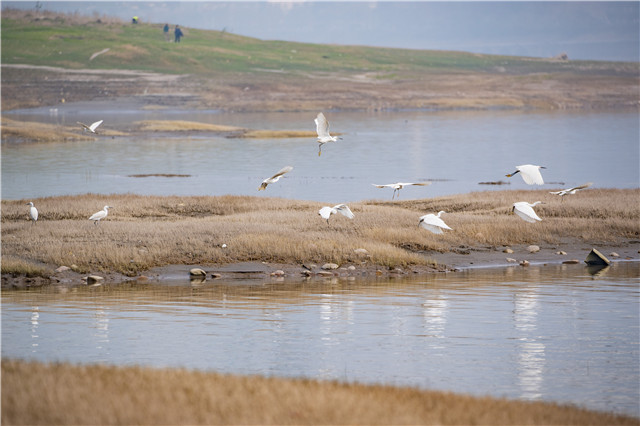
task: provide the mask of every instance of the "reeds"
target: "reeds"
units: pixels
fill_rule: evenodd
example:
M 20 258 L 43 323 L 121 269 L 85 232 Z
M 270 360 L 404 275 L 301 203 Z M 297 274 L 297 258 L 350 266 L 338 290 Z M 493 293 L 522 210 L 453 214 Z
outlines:
M 429 253 L 452 251 L 461 246 L 497 247 L 510 245 L 573 242 L 592 244 L 624 242 L 640 237 L 640 190 L 618 190 L 595 189 L 583 191 L 563 201 L 545 191 L 492 191 L 411 201 L 349 203 L 356 216 L 352 221 L 338 215 L 327 224 L 317 213 L 322 204 L 316 202 L 242 196 L 200 197 L 113 195 L 106 196 L 93 194 L 46 198 L 35 200 L 2 201 L 2 249 L 3 273 L 22 273 L 17 261 L 54 267 L 75 264 L 79 272 L 102 271 L 135 275 L 154 267 L 172 264 L 220 264 L 245 261 L 260 261 L 295 264 L 304 263 L 370 264 L 390 267 L 418 265 L 434 266 Z M 453 230 L 438 236 L 418 227 L 418 216 L 441 210 L 448 212 L 442 217 Z M 535 209 L 544 221 L 530 225 L 511 213 L 511 203 L 522 200 L 545 201 Z M 106 204 L 114 207 L 106 219 L 96 226 L 87 218 Z M 32 225 L 28 220 L 26 201 L 34 201 L 40 213 L 38 224 Z M 354 251 L 359 248 L 367 249 L 369 256 L 364 258 Z M 6 264 L 5 259 L 15 259 Z
M 515 401 L 486 397 L 474 397 L 449 393 L 378 385 L 343 384 L 337 382 L 236 376 L 177 369 L 159 369 L 91 365 L 45 364 L 2 359 L 2 424 L 312 424 L 523 424 L 637 425 L 639 419 L 550 403 Z

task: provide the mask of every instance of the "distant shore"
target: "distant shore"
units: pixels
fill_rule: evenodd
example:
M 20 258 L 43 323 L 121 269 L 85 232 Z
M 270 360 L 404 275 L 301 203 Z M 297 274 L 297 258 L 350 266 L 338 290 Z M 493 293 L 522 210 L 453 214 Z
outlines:
M 38 224 L 29 224 L 25 200 L 2 201 L 2 289 L 46 285 L 84 285 L 89 275 L 101 276 L 100 284 L 126 281 L 155 282 L 183 277 L 187 281 L 192 267 L 204 270 L 207 280 L 240 278 L 247 276 L 291 280 L 328 277 L 359 278 L 424 274 L 474 267 L 536 264 L 583 263 L 590 250 L 596 248 L 612 260 L 638 260 L 640 245 L 640 189 L 587 189 L 564 200 L 543 190 L 517 191 L 489 191 L 427 199 L 400 201 L 368 201 L 349 204 L 355 215 L 353 220 L 337 215 L 328 224 L 316 214 L 322 203 L 246 196 L 202 197 L 114 195 L 91 195 L 55 197 L 32 200 L 41 212 Z M 535 208 L 543 221 L 530 225 L 509 212 L 514 200 L 534 198 L 546 201 Z M 437 236 L 418 226 L 418 216 L 441 210 L 448 212 L 442 217 L 453 230 Z M 114 206 L 108 217 L 96 226 L 86 218 L 104 204 Z

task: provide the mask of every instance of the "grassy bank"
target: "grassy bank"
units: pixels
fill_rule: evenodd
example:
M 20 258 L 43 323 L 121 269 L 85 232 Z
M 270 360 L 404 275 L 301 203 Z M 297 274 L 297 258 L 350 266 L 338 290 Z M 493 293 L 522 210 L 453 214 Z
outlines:
M 234 376 L 177 369 L 153 369 L 137 367 L 78 366 L 60 364 L 45 364 L 2 360 L 2 424 L 302 424 L 437 424 L 458 425 L 462 424 L 577 425 L 638 425 L 638 419 L 549 403 L 512 401 L 485 397 L 473 397 L 449 393 L 385 386 L 371 386 L 302 380 Z
M 498 249 L 510 245 L 578 242 L 591 245 L 625 243 L 640 238 L 640 190 L 588 189 L 562 200 L 544 190 L 483 192 L 411 201 L 369 201 L 349 204 L 355 215 L 353 221 L 336 214 L 328 224 L 316 214 L 323 204 L 317 202 L 243 196 L 200 197 L 114 195 L 90 195 L 45 198 L 36 200 L 2 201 L 2 273 L 32 273 L 39 267 L 43 276 L 59 265 L 76 265 L 79 272 L 118 272 L 133 276 L 154 267 L 175 264 L 223 264 L 247 261 L 260 261 L 291 264 L 334 262 L 339 265 L 377 265 L 387 267 L 436 267 L 429 254 L 456 251 L 461 247 L 492 247 Z M 436 236 L 418 227 L 418 217 L 441 210 L 448 212 L 442 217 L 453 230 Z M 510 213 L 513 201 L 545 201 L 535 209 L 543 222 L 529 224 Z M 107 219 L 96 226 L 87 218 L 105 205 L 114 206 Z M 34 201 L 41 214 L 38 223 L 33 226 L 28 220 L 26 201 Z M 354 250 L 365 248 L 369 255 L 364 257 Z

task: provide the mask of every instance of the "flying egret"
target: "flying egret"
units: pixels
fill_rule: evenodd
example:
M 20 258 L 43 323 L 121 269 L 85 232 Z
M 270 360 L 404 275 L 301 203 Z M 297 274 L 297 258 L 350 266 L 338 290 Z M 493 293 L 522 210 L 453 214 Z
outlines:
M 593 184 L 590 182 L 583 185 L 571 188 L 565 189 L 560 191 L 550 192 L 550 194 L 559 195 L 562 197 L 561 200 L 564 200 L 564 196 L 570 194 L 574 194 L 578 191 L 587 188 Z
M 79 124 L 83 127 L 83 130 L 87 130 L 93 133 L 97 133 L 96 132 L 97 127 L 101 125 L 103 121 L 104 120 L 100 120 L 100 121 L 95 122 L 89 126 L 83 123 L 79 122 L 76 123 Z
M 329 130 L 329 122 L 321 111 L 314 120 L 318 137 L 317 140 L 319 144 L 319 151 L 318 155 L 321 156 L 321 148 L 324 143 L 330 142 L 334 142 L 342 138 L 335 137 L 330 135 Z
M 350 219 L 355 218 L 353 213 L 346 204 L 339 204 L 333 207 L 325 206 L 320 209 L 318 213 L 323 219 L 326 219 L 327 223 L 329 223 L 329 219 L 332 214 L 340 213 Z
M 542 220 L 535 212 L 532 207 L 537 206 L 535 205 L 543 203 L 539 201 L 537 201 L 532 204 L 524 201 L 514 203 L 512 209 L 512 213 L 516 214 L 524 220 L 530 223 L 534 223 Z
M 89 219 L 94 221 L 94 225 L 97 225 L 100 220 L 106 218 L 108 214 L 108 209 L 113 208 L 113 207 L 107 205 L 106 204 L 102 210 L 93 214 Z
M 538 185 L 543 185 L 544 183 L 542 176 L 539 169 L 546 169 L 546 167 L 528 164 L 524 165 L 516 166 L 516 171 L 512 173 L 506 175 L 506 177 L 511 177 L 518 173 L 520 173 L 525 183 L 531 185 L 535 184 Z
M 442 234 L 444 229 L 453 230 L 439 217 L 446 211 L 440 211 L 437 215 L 433 214 L 429 214 L 421 216 L 419 222 L 419 226 L 424 228 L 435 234 Z
M 258 189 L 258 191 L 267 189 L 268 184 L 269 184 L 277 182 L 284 174 L 289 172 L 294 168 L 291 166 L 286 166 L 279 171 L 274 175 L 271 177 L 264 180 L 263 180 L 261 185 Z
M 38 211 L 35 207 L 32 201 L 28 203 L 26 203 L 26 205 L 30 205 L 29 214 L 30 218 L 33 222 L 35 225 L 38 218 Z
M 431 184 L 431 182 L 408 183 L 404 182 L 399 182 L 397 183 L 380 185 L 376 184 L 371 184 L 374 186 L 378 188 L 383 188 L 387 187 L 395 189 L 394 190 L 392 196 L 392 201 L 397 191 L 399 198 L 399 192 L 403 187 L 408 186 L 414 185 L 415 186 L 426 186 Z

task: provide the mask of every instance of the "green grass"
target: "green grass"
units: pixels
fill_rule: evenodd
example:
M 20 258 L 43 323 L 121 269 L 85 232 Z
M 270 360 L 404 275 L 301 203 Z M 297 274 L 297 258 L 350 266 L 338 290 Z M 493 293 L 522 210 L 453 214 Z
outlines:
M 503 72 L 515 74 L 570 72 L 584 74 L 637 74 L 637 64 L 625 63 L 573 61 L 560 61 L 455 52 L 309 44 L 279 41 L 266 41 L 218 31 L 186 29 L 182 44 L 166 43 L 162 31 L 162 24 L 142 24 L 134 25 L 114 20 L 104 20 L 99 23 L 94 19 L 70 15 L 54 15 L 38 20 L 29 12 L 4 9 L 2 16 L 2 63 L 57 66 L 68 68 L 111 69 L 130 69 L 178 74 L 210 75 L 220 73 L 250 73 L 257 69 L 297 73 L 355 73 L 370 72 L 381 73 L 385 79 L 394 79 L 401 75 L 416 75 L 433 72 Z M 111 50 L 89 61 L 90 55 L 106 48 Z

